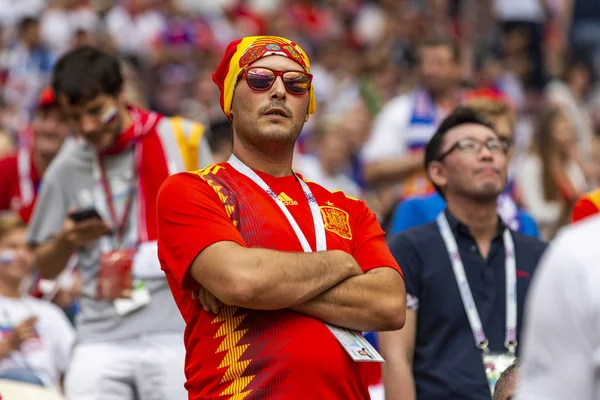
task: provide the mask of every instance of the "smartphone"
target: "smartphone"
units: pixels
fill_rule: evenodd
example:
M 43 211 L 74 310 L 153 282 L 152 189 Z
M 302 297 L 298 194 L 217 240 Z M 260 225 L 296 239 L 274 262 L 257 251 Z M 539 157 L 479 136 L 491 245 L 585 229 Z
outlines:
M 90 209 L 79 210 L 73 213 L 69 214 L 69 216 L 72 220 L 76 222 L 80 222 L 89 219 L 95 218 L 102 219 L 102 218 L 96 209 L 92 208 Z

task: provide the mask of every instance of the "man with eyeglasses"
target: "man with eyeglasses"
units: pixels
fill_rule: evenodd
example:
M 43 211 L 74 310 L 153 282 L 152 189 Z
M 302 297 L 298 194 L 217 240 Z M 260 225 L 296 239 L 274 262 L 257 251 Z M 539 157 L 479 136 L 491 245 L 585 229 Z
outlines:
M 382 354 L 387 361 L 382 368 L 387 400 L 434 399 L 490 400 L 492 389 L 501 372 L 513 362 L 517 352 L 522 322 L 523 302 L 536 266 L 546 245 L 533 237 L 526 236 L 507 227 L 497 213 L 497 199 L 506 186 L 508 144 L 470 107 L 458 107 L 443 122 L 425 148 L 425 166 L 429 179 L 446 201 L 448 206 L 433 222 L 403 231 L 390 244 L 391 251 L 405 274 L 407 297 L 407 313 L 405 327 L 399 331 L 381 333 L 379 337 Z
M 508 155 L 509 163 L 513 152 L 513 133 L 515 126 L 515 116 L 508 101 L 505 97 L 490 91 L 479 90 L 471 92 L 465 94 L 465 105 L 472 108 L 492 124 L 500 139 L 506 141 L 510 148 Z M 402 201 L 396 206 L 387 234 L 392 236 L 408 228 L 434 221 L 437 216 L 446 206 L 445 199 L 438 193 L 426 196 L 415 196 Z M 510 228 L 539 239 L 537 224 L 530 215 L 518 208 L 511 195 L 510 172 L 509 173 L 509 183 L 502 194 L 498 197 L 498 212 L 503 220 Z
M 402 275 L 384 240 L 384 234 L 374 215 L 363 202 L 306 181 L 291 169 L 294 145 L 305 122 L 316 108 L 309 58 L 298 45 L 284 38 L 272 36 L 252 36 L 230 43 L 213 78 L 221 91 L 221 107 L 233 126 L 233 154 L 227 162 L 213 165 L 195 173 L 176 174 L 165 181 L 158 198 L 159 234 L 159 256 L 170 283 L 171 289 L 186 322 L 186 386 L 192 399 L 222 398 L 277 399 L 369 399 L 367 376 L 359 361 L 372 361 L 379 358 L 358 331 L 399 329 L 403 326 L 405 294 Z
M 77 340 L 65 382 L 66 399 L 89 400 L 115 398 L 122 399 L 186 399 L 183 365 L 185 354 L 182 338 L 184 322 L 176 307 L 157 257 L 157 222 L 155 205 L 160 186 L 170 173 L 201 168 L 212 162 L 210 150 L 203 135 L 204 127 L 200 124 L 178 118 L 169 118 L 132 106 L 125 100 L 123 92 L 124 83 L 118 58 L 91 47 L 82 47 L 65 54 L 54 67 L 52 85 L 60 110 L 79 140 L 59 154 L 46 172 L 28 232 L 28 242 L 35 249 L 36 265 L 42 278 L 53 279 L 61 272 L 72 254 L 76 254 L 82 283 L 79 314 L 77 318 Z

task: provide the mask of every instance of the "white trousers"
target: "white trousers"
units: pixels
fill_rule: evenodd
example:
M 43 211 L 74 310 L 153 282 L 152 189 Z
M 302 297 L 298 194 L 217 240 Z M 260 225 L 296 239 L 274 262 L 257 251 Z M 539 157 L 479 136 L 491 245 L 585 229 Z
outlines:
M 66 377 L 65 384 L 66 400 L 187 400 L 188 396 L 184 386 L 185 379 L 184 370 L 185 351 L 182 334 L 154 334 L 123 341 L 104 343 L 85 343 L 76 345 Z

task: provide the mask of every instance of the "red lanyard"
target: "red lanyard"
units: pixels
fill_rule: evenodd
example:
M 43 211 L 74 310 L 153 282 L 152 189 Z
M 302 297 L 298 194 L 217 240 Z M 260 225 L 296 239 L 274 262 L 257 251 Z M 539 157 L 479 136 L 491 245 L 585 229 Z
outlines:
M 114 205 L 113 196 L 101 156 L 98 157 L 98 161 L 100 174 L 100 177 L 104 191 L 109 212 L 110 212 L 112 221 L 115 225 L 118 243 L 121 248 L 124 242 L 125 231 L 133 206 L 134 190 L 132 190 L 137 177 L 136 149 L 134 145 L 133 158 L 133 185 L 129 184 L 127 199 L 121 219 L 118 221 L 117 213 Z

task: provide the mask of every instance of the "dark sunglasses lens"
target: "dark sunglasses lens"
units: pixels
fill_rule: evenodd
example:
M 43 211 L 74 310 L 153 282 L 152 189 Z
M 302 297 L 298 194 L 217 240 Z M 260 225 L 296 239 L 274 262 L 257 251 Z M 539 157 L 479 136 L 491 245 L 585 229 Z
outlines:
M 252 68 L 247 71 L 247 82 L 249 86 L 253 89 L 258 90 L 265 90 L 269 88 L 273 83 L 275 79 L 275 76 L 273 72 L 267 69 L 259 68 Z
M 289 92 L 296 94 L 304 94 L 309 88 L 310 84 L 310 80 L 308 75 L 302 72 L 292 71 L 288 71 L 283 74 L 283 80 L 286 87 Z

